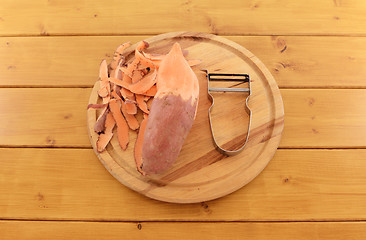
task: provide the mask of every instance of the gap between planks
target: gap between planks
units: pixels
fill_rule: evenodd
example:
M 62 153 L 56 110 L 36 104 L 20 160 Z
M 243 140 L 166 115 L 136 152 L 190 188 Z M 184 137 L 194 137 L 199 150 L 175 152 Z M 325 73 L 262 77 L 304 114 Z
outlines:
M 280 224 L 291 223 L 351 223 L 362 222 L 360 223 L 366 222 L 366 220 L 357 219 L 351 220 L 341 220 L 343 219 L 335 220 L 286 220 L 282 221 L 274 220 L 273 221 L 265 220 L 263 221 L 259 220 L 253 221 L 255 220 L 248 221 L 242 220 L 244 221 L 235 220 L 229 221 L 231 220 L 221 220 L 223 221 L 214 220 L 210 221 L 210 220 L 205 221 L 201 220 L 161 220 L 149 220 L 137 221 L 119 220 L 121 221 L 115 220 L 72 220 L 62 219 L 58 220 L 52 219 L 25 219 L 13 218 L 15 219 L 9 218 L 1 218 L 0 221 L 19 222 L 64 222 L 73 223 L 73 222 L 77 223 L 81 222 L 90 223 L 276 223 Z
M 121 36 L 152 36 L 162 34 L 166 32 L 158 32 L 156 33 L 120 33 L 116 34 L 112 33 L 94 34 L 87 34 L 77 33 L 73 34 L 71 33 L 49 34 L 44 35 L 38 34 L 0 34 L 0 37 L 79 37 L 77 36 L 84 37 L 91 37 L 95 36 L 102 37 L 107 37 L 112 36 L 110 37 Z M 278 33 L 274 34 L 274 33 L 251 34 L 237 34 L 233 35 L 229 33 L 221 32 L 223 33 L 218 34 L 211 32 L 206 33 L 214 34 L 220 36 L 226 37 L 237 36 L 243 37 L 250 36 L 264 36 L 262 37 L 269 36 L 293 36 L 316 37 L 366 37 L 366 33 L 358 34 L 343 34 L 339 33 L 339 34 L 335 33 L 329 34 L 304 33 L 299 34 L 283 33 Z
M 22 146 L 16 145 L 0 145 L 0 150 L 3 149 L 61 149 L 66 150 L 70 149 L 71 150 L 78 149 L 82 150 L 85 149 L 93 149 L 92 146 L 85 147 L 75 146 L 49 146 L 43 145 L 45 146 L 27 145 Z M 281 150 L 320 150 L 318 151 L 325 150 L 362 150 L 366 149 L 366 147 L 279 147 L 276 149 Z
M 67 85 L 63 86 L 43 85 L 9 85 L 1 85 L 0 83 L 0 88 L 4 89 L 7 88 L 23 88 L 27 89 L 27 88 L 48 89 L 48 88 L 57 89 L 71 88 L 73 89 L 77 88 L 86 89 L 91 89 L 94 87 L 90 85 Z M 298 89 L 305 90 L 326 89 L 335 89 L 333 90 L 341 89 L 345 89 L 350 90 L 355 89 L 366 89 L 366 86 L 349 86 L 351 87 L 345 86 L 313 86 L 308 87 L 310 86 L 303 87 L 300 86 L 296 87 L 279 87 L 280 90 L 289 89 L 289 90 L 293 89 L 297 90 Z

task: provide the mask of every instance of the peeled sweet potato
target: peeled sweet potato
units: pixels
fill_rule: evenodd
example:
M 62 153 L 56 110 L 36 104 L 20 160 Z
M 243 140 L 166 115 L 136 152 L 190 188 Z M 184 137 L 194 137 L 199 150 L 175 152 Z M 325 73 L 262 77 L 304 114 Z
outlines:
M 180 152 L 184 142 L 192 126 L 196 115 L 199 97 L 199 85 L 197 77 L 190 67 L 183 55 L 180 45 L 176 42 L 171 50 L 161 62 L 158 73 L 157 92 L 154 98 L 146 126 L 142 148 L 142 170 L 147 174 L 158 174 L 163 172 L 170 168 L 177 158 Z

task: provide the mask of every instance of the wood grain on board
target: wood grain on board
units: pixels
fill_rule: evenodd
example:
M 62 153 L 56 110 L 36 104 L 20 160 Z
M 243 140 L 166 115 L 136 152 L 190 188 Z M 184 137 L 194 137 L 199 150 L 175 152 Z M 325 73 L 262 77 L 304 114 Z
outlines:
M 0 181 L 0 219 L 78 220 L 99 221 L 257 221 L 327 221 L 350 220 L 366 220 L 365 210 L 366 204 L 366 150 L 299 150 L 279 149 L 264 171 L 245 187 L 221 199 L 198 204 L 173 204 L 152 200 L 137 193 L 122 185 L 107 172 L 91 149 L 42 149 L 6 148 L 0 150 L 0 175 L 4 180 Z
M 2 135 L 0 142 L 0 146 L 73 147 L 91 148 L 86 125 L 86 108 L 91 90 L 78 88 L 69 89 L 65 88 L 56 89 L 40 88 L 15 88 L 7 89 L 1 88 L 0 93 L 0 105 L 2 110 L 0 114 L 0 131 Z M 292 148 L 296 147 L 317 148 L 329 147 L 334 148 L 366 147 L 365 139 L 366 133 L 365 120 L 366 116 L 365 105 L 360 103 L 366 102 L 366 89 L 282 89 L 281 94 L 284 102 L 285 112 L 285 124 L 283 136 L 281 140 L 280 147 Z
M 248 1 L 234 0 L 230 1 L 218 0 L 214 2 L 207 0 L 193 1 L 187 0 L 155 1 L 150 0 L 142 2 L 130 1 L 112 1 L 108 3 L 97 1 L 67 1 L 49 0 L 21 1 L 3 0 L 0 9 L 0 31 L 2 35 L 37 35 L 41 36 L 54 35 L 117 34 L 155 34 L 180 30 L 189 30 L 199 32 L 208 32 L 218 34 L 230 34 L 249 35 L 258 34 L 279 35 L 283 34 L 318 35 L 362 35 L 366 33 L 364 25 L 358 23 L 366 21 L 366 3 L 362 0 L 331 0 L 327 1 L 307 0 L 296 1 L 288 0 L 276 0 L 264 1 L 252 0 Z
M 362 37 L 339 37 L 279 36 L 224 36 L 227 38 L 238 43 L 249 50 L 264 63 L 275 78 L 280 88 L 297 88 L 310 87 L 331 88 L 335 87 L 340 88 L 366 88 L 366 82 L 366 58 L 364 53 L 366 49 L 366 39 Z M 24 86 L 43 87 L 92 87 L 97 79 L 100 62 L 104 59 L 110 60 L 116 47 L 120 44 L 127 41 L 135 43 L 151 36 L 97 36 L 89 37 L 85 36 L 63 37 L 9 37 L 0 38 L 0 87 Z
M 258 240 L 267 239 L 279 240 L 288 239 L 296 239 L 300 240 L 311 239 L 330 239 L 334 240 L 353 239 L 362 239 L 366 233 L 366 227 L 364 222 L 342 223 L 338 222 L 326 223 L 240 223 L 164 223 L 145 222 L 143 223 L 91 222 L 46 222 L 36 221 L 32 222 L 18 221 L 0 221 L 0 228 L 3 240 L 22 239 L 52 239 L 56 240 L 67 239 L 110 239 L 108 240 L 120 239 L 127 235 L 130 240 L 141 239 L 149 239 L 154 238 L 162 240 L 168 240 L 176 238 L 197 240 L 212 239 L 239 239 L 254 239 Z

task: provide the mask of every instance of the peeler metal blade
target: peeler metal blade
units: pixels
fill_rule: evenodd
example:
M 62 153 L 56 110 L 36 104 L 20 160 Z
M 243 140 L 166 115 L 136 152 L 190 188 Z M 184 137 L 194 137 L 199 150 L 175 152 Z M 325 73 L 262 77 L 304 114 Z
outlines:
M 202 69 L 201 71 L 205 72 L 208 84 L 208 98 L 212 103 L 210 107 L 208 112 L 209 116 L 209 121 L 213 142 L 217 150 L 224 155 L 231 156 L 239 154 L 240 152 L 244 150 L 247 144 L 249 137 L 251 123 L 252 113 L 248 105 L 248 101 L 251 95 L 251 91 L 250 76 L 247 74 L 225 73 L 211 73 L 206 69 Z M 248 92 L 249 94 L 246 99 L 244 109 L 249 116 L 249 121 L 247 135 L 240 148 L 236 150 L 231 150 L 225 149 L 218 144 L 214 135 L 211 117 L 211 112 L 213 108 L 214 104 L 214 98 L 210 92 Z M 248 88 L 224 88 L 210 87 L 210 81 L 224 81 L 248 83 Z

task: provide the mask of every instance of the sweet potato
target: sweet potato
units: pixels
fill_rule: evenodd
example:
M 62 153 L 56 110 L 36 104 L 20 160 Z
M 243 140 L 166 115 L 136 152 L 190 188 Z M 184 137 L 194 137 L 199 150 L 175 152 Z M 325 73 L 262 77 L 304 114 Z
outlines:
M 184 57 L 179 43 L 175 43 L 171 50 L 162 61 L 158 73 L 157 92 L 153 101 L 145 130 L 142 151 L 142 170 L 147 174 L 158 174 L 163 172 L 170 168 L 177 158 L 185 140 L 193 124 L 197 110 L 199 94 L 199 84 L 197 78 Z
M 117 126 L 116 132 L 119 144 L 124 151 L 127 147 L 129 142 L 129 129 L 138 131 L 138 136 L 135 145 L 134 153 L 137 169 L 142 175 L 148 174 L 161 173 L 170 167 L 178 156 L 186 137 L 192 126 L 197 111 L 199 86 L 197 78 L 190 67 L 202 62 L 198 60 L 187 60 L 183 57 L 189 52 L 181 49 L 179 44 L 175 44 L 169 54 L 165 55 L 144 53 L 144 49 L 149 47 L 148 42 L 142 41 L 135 47 L 135 58 L 129 60 L 126 64 L 123 52 L 130 44 L 126 43 L 119 46 L 115 52 L 112 61 L 108 66 L 105 60 L 101 62 L 99 75 L 100 87 L 97 94 L 103 99 L 102 104 L 89 104 L 87 109 L 103 109 L 95 124 L 94 129 L 100 135 L 96 143 L 98 152 L 102 152 L 113 137 L 113 127 Z M 144 118 L 140 125 L 134 114 L 138 113 L 138 108 L 142 110 Z
M 167 55 L 153 54 L 144 53 L 144 55 L 143 55 L 147 60 L 152 62 L 157 69 L 159 68 L 162 61 L 165 57 Z M 187 61 L 190 67 L 198 65 L 202 63 L 202 61 L 197 59 L 196 59 L 187 60 Z

